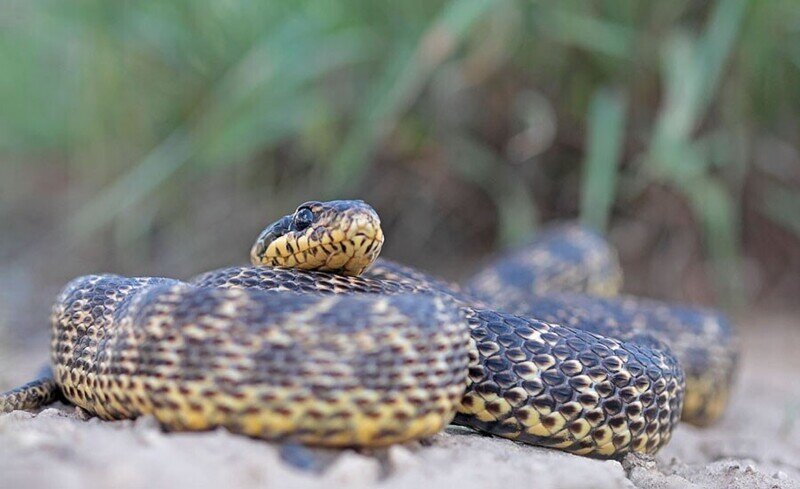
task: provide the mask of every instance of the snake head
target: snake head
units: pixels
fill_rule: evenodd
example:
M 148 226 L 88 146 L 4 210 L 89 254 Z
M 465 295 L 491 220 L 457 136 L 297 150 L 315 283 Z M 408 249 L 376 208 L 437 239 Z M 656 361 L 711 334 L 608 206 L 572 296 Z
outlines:
M 256 265 L 335 272 L 347 275 L 359 275 L 375 261 L 381 249 L 384 239 L 377 213 L 371 206 L 360 200 L 343 200 L 326 202 L 311 201 L 300 205 L 294 213 L 281 218 L 262 231 L 251 250 L 251 264 Z

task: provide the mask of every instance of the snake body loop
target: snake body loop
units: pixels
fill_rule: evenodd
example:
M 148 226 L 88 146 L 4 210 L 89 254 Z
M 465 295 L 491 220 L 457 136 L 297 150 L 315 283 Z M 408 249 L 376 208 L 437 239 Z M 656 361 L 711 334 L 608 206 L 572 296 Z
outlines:
M 463 289 L 404 266 L 376 258 L 384 241 L 379 219 L 373 209 L 359 201 L 309 202 L 265 229 L 250 252 L 253 266 L 218 269 L 185 282 L 164 278 L 127 278 L 115 275 L 81 276 L 66 286 L 53 307 L 51 359 L 55 375 L 0 396 L 0 410 L 34 408 L 59 395 L 105 419 L 132 418 L 150 413 L 168 430 L 202 430 L 219 426 L 263 439 L 329 446 L 380 446 L 430 436 L 452 421 L 500 436 L 595 457 L 618 458 L 631 451 L 653 453 L 668 441 L 686 406 L 704 423 L 719 415 L 735 360 L 735 347 L 715 348 L 711 341 L 732 343 L 730 329 L 711 327 L 715 314 L 702 312 L 678 313 L 677 309 L 626 299 L 556 295 L 554 290 L 612 295 L 619 288 L 620 274 L 614 253 L 595 235 L 571 228 L 557 230 L 513 255 L 517 268 L 491 264 Z M 725 390 L 685 381 L 684 371 L 704 380 L 724 378 Z M 702 333 L 691 325 L 705 321 Z

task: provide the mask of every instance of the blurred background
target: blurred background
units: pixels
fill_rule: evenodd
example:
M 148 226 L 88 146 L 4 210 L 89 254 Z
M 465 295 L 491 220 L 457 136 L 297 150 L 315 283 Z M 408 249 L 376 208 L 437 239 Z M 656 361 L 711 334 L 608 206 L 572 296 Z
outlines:
M 309 199 L 362 198 L 377 207 L 387 235 L 384 255 L 456 280 L 466 277 L 494 252 L 523 241 L 550 220 L 579 219 L 605 233 L 621 252 L 628 292 L 736 310 L 796 310 L 800 289 L 800 9 L 797 0 L 650 1 L 618 0 L 571 1 L 411 0 L 384 3 L 361 0 L 270 2 L 223 0 L 52 1 L 3 0 L 0 15 L 0 332 L 5 350 L 30 344 L 45 352 L 49 306 L 60 287 L 74 276 L 95 272 L 186 277 L 206 269 L 245 262 L 251 244 L 263 226 Z

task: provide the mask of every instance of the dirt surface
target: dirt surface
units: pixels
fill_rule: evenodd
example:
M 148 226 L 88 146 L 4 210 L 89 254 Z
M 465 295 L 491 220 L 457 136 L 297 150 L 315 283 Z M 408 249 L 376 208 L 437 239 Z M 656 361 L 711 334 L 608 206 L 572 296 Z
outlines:
M 0 416 L 0 488 L 113 488 L 234 487 L 246 488 L 339 487 L 442 487 L 629 488 L 733 487 L 800 488 L 800 321 L 795 315 L 769 316 L 753 315 L 738 321 L 744 328 L 744 355 L 741 373 L 730 409 L 722 421 L 708 430 L 681 425 L 670 444 L 654 458 L 630 457 L 622 462 L 593 460 L 452 428 L 426 441 L 373 452 L 311 450 L 297 446 L 278 446 L 220 431 L 202 433 L 163 433 L 151 418 L 120 422 L 103 422 L 69 406 L 58 404 L 36 413 L 18 412 Z M 0 352 L 0 380 L 4 385 L 22 381 L 37 365 L 26 351 Z

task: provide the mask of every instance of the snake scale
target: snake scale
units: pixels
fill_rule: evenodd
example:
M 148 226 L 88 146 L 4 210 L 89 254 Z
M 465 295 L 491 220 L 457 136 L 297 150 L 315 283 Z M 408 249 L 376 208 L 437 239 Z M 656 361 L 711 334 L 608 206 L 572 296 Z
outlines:
M 735 334 L 726 319 L 715 312 L 617 296 L 622 277 L 614 250 L 597 234 L 577 226 L 553 227 L 535 241 L 490 263 L 463 288 L 431 277 L 412 268 L 378 258 L 384 239 L 377 213 L 362 201 L 308 202 L 263 230 L 251 251 L 251 265 L 210 271 L 185 282 L 167 278 L 129 278 L 116 275 L 90 275 L 70 281 L 56 300 L 51 319 L 51 373 L 0 396 L 0 411 L 35 408 L 61 397 L 106 420 L 151 415 L 169 430 L 203 430 L 217 427 L 263 439 L 337 447 L 375 447 L 431 436 L 452 422 L 506 438 L 599 458 L 619 458 L 630 452 L 654 453 L 667 442 L 680 418 L 701 426 L 717 420 L 725 406 L 737 360 Z

